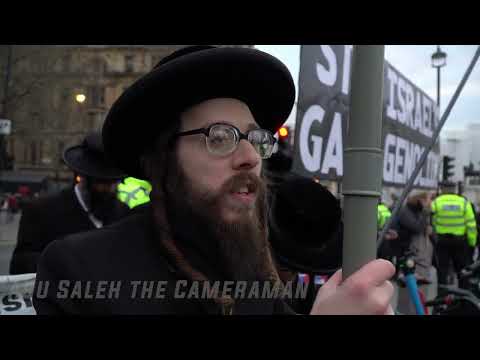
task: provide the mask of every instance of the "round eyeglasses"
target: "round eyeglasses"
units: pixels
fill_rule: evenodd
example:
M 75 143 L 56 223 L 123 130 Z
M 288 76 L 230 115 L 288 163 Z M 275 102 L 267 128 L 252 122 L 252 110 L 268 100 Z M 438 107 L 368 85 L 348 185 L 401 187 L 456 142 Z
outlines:
M 212 154 L 219 156 L 224 156 L 233 153 L 238 146 L 240 140 L 245 139 L 253 146 L 262 159 L 267 159 L 271 157 L 276 141 L 276 139 L 269 130 L 261 129 L 253 129 L 244 134 L 237 128 L 233 125 L 220 123 L 215 123 L 206 128 L 197 129 L 178 133 L 176 137 L 186 136 L 198 134 L 204 134 L 207 150 Z

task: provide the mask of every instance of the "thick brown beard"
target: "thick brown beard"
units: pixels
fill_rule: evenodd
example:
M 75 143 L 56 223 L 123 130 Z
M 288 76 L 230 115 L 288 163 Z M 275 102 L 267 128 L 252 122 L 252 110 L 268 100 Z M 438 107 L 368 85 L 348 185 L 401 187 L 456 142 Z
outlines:
M 217 193 L 199 192 L 195 190 L 191 182 L 181 170 L 177 167 L 174 172 L 170 172 L 165 189 L 166 193 L 161 203 L 153 197 L 152 202 L 154 207 L 164 206 L 168 222 L 176 244 L 182 252 L 196 253 L 209 268 L 215 270 L 213 275 L 211 271 L 209 276 L 221 280 L 242 280 L 279 281 L 278 274 L 273 263 L 268 240 L 268 233 L 266 221 L 267 216 L 266 187 L 262 179 L 250 173 L 242 173 L 231 178 L 225 183 Z M 249 182 L 249 190 L 254 190 L 257 196 L 253 210 L 241 207 L 231 209 L 238 213 L 238 220 L 231 222 L 223 221 L 221 212 L 225 202 L 225 197 L 240 186 L 244 185 Z

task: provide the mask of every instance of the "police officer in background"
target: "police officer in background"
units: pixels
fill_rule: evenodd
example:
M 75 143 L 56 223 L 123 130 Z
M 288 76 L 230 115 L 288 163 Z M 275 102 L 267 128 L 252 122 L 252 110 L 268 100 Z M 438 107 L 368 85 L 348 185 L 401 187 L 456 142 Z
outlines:
M 395 240 L 399 237 L 397 231 L 393 229 L 390 229 L 385 233 L 383 241 L 377 253 L 377 257 L 390 260 L 393 260 L 395 256 L 392 245 L 390 242 L 391 240 Z M 377 207 L 377 226 L 378 236 L 387 222 L 392 216 L 391 210 L 381 201 Z
M 118 184 L 117 191 L 117 197 L 121 202 L 125 204 L 131 209 L 132 209 L 138 206 L 146 204 L 150 201 L 150 193 L 152 189 L 151 184 L 147 181 L 132 177 L 127 177 L 122 182 Z
M 392 215 L 390 210 L 389 209 L 384 203 L 380 202 L 377 207 L 377 226 L 380 231 L 383 228 L 385 224 L 391 216 Z
M 447 279 L 450 259 L 453 261 L 454 269 L 457 274 L 466 266 L 469 264 L 470 251 L 469 247 L 475 248 L 477 240 L 477 228 L 474 211 L 470 202 L 465 198 L 459 195 L 455 194 L 456 187 L 455 183 L 447 182 L 441 183 L 441 194 L 432 203 L 432 216 L 433 228 L 437 238 L 436 251 L 438 259 L 438 280 L 439 284 L 447 284 Z M 459 286 L 464 288 L 464 284 L 460 281 Z
M 469 259 L 468 257 L 469 262 L 468 265 L 469 265 L 478 260 L 478 246 L 479 248 L 478 240 L 479 224 L 480 226 L 479 218 L 479 214 L 477 210 L 478 208 L 478 203 L 475 207 L 475 205 L 471 200 L 470 202 L 476 220 L 477 228 L 477 241 L 475 246 L 473 247 L 469 247 Z

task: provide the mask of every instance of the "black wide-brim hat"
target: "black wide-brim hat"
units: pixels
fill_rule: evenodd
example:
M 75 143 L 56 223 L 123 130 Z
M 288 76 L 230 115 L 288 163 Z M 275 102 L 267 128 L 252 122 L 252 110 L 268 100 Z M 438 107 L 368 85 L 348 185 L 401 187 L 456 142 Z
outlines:
M 73 146 L 65 150 L 63 154 L 63 160 L 70 169 L 81 175 L 98 179 L 107 180 L 118 180 L 127 176 L 119 169 L 113 166 L 111 162 L 106 157 L 102 143 L 102 138 L 101 133 L 93 132 L 88 134 L 80 145 Z
M 108 155 L 116 165 L 131 176 L 144 178 L 139 160 L 146 150 L 169 124 L 179 120 L 179 115 L 189 107 L 214 98 L 235 98 L 247 104 L 259 126 L 275 133 L 287 119 L 293 107 L 295 98 L 295 86 L 289 70 L 281 61 L 270 55 L 255 49 L 245 48 L 220 48 L 209 46 L 191 46 L 179 50 L 165 58 L 150 72 L 138 80 L 123 93 L 112 106 L 106 118 L 102 132 L 104 145 Z
M 298 177 L 286 181 L 279 186 L 272 199 L 269 219 L 270 233 L 270 241 L 274 254 L 281 265 L 295 271 L 322 274 L 331 274 L 340 268 L 342 263 L 342 251 L 343 225 L 341 219 L 342 211 L 338 200 L 325 187 L 309 178 Z

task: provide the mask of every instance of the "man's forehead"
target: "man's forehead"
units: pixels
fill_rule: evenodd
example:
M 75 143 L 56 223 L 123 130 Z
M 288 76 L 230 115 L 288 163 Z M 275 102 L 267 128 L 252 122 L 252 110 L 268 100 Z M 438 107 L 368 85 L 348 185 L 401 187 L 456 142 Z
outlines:
M 244 128 L 248 130 L 252 129 L 259 128 L 257 123 L 247 104 L 239 100 L 231 98 L 217 98 L 205 101 L 189 108 L 181 115 L 182 127 L 206 127 L 214 123 L 225 123 Z

